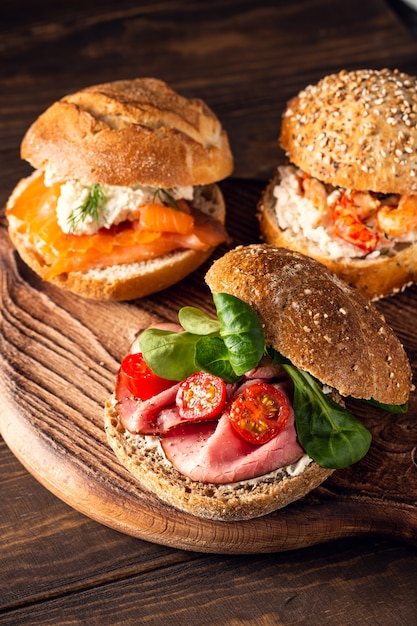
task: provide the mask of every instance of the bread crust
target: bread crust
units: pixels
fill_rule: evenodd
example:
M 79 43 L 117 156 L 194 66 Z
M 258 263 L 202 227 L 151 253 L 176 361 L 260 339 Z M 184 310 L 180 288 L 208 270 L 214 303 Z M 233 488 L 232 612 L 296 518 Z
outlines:
M 326 183 L 350 189 L 388 193 L 408 194 L 417 192 L 417 78 L 395 70 L 371 70 L 344 71 L 324 77 L 317 84 L 308 86 L 289 102 L 282 120 L 280 141 L 291 162 L 307 173 Z
M 227 135 L 216 116 L 204 102 L 198 99 L 188 99 L 176 93 L 164 82 L 151 78 L 139 78 L 95 85 L 66 96 L 49 107 L 28 129 L 21 146 L 21 156 L 35 168 L 49 171 L 57 180 L 77 179 L 83 182 L 125 186 L 138 184 L 169 188 L 174 186 L 203 185 L 218 181 L 230 175 L 234 166 Z
M 361 399 L 373 399 L 385 404 L 402 404 L 407 401 L 412 387 L 410 363 L 400 342 L 373 304 L 366 298 L 317 261 L 300 253 L 266 244 L 254 244 L 235 248 L 213 263 L 206 275 L 206 280 L 212 292 L 225 292 L 238 297 L 248 303 L 258 315 L 264 328 L 266 342 L 287 358 L 297 367 L 310 373 L 324 384 L 334 388 L 343 396 L 350 396 Z
M 254 479 L 221 485 L 192 481 L 178 472 L 165 458 L 160 447 L 149 438 L 129 433 L 119 425 L 116 403 L 113 396 L 105 405 L 105 429 L 108 442 L 122 465 L 128 469 L 138 482 L 140 487 L 155 494 L 159 499 L 181 511 L 203 518 L 222 521 L 234 521 L 250 519 L 266 515 L 299 499 L 318 486 L 332 474 L 334 470 L 322 468 L 312 460 L 298 475 L 292 475 L 284 468 Z
M 117 301 L 138 299 L 167 288 L 178 282 L 194 271 L 208 259 L 214 252 L 215 248 L 211 247 L 204 250 L 179 249 L 159 257 L 134 263 L 107 266 L 83 271 L 74 271 L 47 278 L 49 282 L 59 287 L 91 299 L 106 301 Z M 14 230 L 9 223 L 9 235 L 12 242 L 23 261 L 38 275 L 44 280 L 49 273 L 49 266 L 40 252 L 30 244 L 28 237 Z M 204 186 L 203 195 L 210 200 L 209 207 L 215 207 L 211 215 L 224 224 L 226 215 L 225 203 L 221 190 L 217 184 Z M 8 205 L 12 205 L 19 193 L 24 190 L 27 179 L 23 179 L 17 186 L 14 193 L 10 197 Z
M 275 209 L 276 199 L 273 194 L 274 188 L 279 182 L 279 173 L 277 172 L 265 189 L 258 204 L 258 218 L 262 237 L 267 243 L 297 251 L 315 259 L 326 266 L 350 285 L 356 288 L 371 300 L 376 300 L 396 293 L 417 280 L 417 244 L 405 244 L 392 255 L 381 255 L 375 258 L 331 258 L 325 255 L 315 243 L 306 239 L 301 232 L 295 234 L 289 229 L 282 230 L 278 223 Z

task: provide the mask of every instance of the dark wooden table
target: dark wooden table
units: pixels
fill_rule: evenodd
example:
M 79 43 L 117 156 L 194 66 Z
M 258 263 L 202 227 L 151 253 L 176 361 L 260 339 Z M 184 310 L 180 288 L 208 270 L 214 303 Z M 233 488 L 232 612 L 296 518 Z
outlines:
M 138 76 L 153 76 L 161 78 L 186 95 L 204 98 L 216 112 L 229 134 L 236 161 L 233 179 L 224 188 L 238 198 L 240 187 L 256 196 L 282 156 L 277 145 L 280 117 L 286 101 L 305 85 L 341 68 L 394 67 L 417 75 L 417 41 L 410 13 L 382 0 L 327 0 L 167 2 L 102 1 L 92 8 L 88 2 L 57 3 L 52 0 L 3 2 L 0 8 L 0 203 L 2 207 L 18 179 L 32 171 L 19 157 L 19 143 L 30 122 L 55 99 L 88 84 Z M 291 551 L 268 554 L 232 555 L 206 554 L 143 541 L 109 528 L 74 510 L 39 483 L 18 461 L 0 437 L 0 624 L 133 624 L 207 624 L 352 625 L 401 625 L 417 623 L 417 552 L 414 544 L 398 541 L 388 535 L 344 539 Z M 1 288 L 4 308 L 9 289 L 4 278 Z M 4 339 L 5 317 L 0 325 L 0 338 Z M 48 310 L 47 292 L 42 301 Z M 163 302 L 163 293 L 154 300 Z

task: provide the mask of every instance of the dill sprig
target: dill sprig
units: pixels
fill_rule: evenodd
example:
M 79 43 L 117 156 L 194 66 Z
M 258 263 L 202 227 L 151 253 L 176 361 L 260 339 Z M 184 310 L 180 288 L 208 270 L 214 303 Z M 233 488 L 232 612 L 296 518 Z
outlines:
M 96 183 L 91 186 L 91 187 L 87 198 L 84 203 L 74 209 L 68 217 L 68 222 L 70 225 L 71 232 L 74 232 L 79 224 L 84 221 L 89 215 L 96 222 L 97 227 L 99 223 L 99 213 L 106 199 L 104 193 L 100 184 Z
M 163 205 L 166 205 L 176 210 L 180 210 L 178 205 L 174 197 L 165 189 L 161 188 L 157 188 L 154 193 L 154 199 L 158 198 Z

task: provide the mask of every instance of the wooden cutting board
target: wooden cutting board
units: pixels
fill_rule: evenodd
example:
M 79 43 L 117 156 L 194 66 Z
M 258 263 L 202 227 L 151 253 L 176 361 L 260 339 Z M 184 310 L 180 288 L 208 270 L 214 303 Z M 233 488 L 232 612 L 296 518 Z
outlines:
M 23 264 L 11 247 L 4 222 L 0 230 L 1 297 L 0 372 L 0 431 L 11 450 L 31 474 L 50 491 L 85 515 L 119 531 L 148 541 L 188 550 L 217 553 L 253 553 L 285 551 L 345 537 L 372 534 L 388 535 L 417 545 L 417 393 L 412 395 L 407 415 L 394 416 L 358 406 L 357 414 L 373 434 L 373 444 L 367 456 L 353 467 L 335 472 L 325 484 L 304 499 L 280 511 L 262 518 L 238 523 L 212 522 L 181 513 L 162 504 L 153 496 L 139 489 L 132 477 L 118 462 L 107 444 L 103 428 L 103 404 L 112 391 L 119 363 L 137 332 L 157 320 L 175 321 L 178 309 L 187 304 L 214 311 L 203 277 L 211 261 L 191 276 L 172 288 L 148 298 L 128 303 L 104 303 L 87 300 L 43 283 Z M 229 180 L 222 185 L 228 207 L 228 229 L 236 245 L 259 241 L 255 209 L 263 184 L 254 181 Z M 377 304 L 404 344 L 415 372 L 417 367 L 417 287 L 413 286 L 404 292 Z M 215 256 L 223 254 L 227 247 L 220 247 Z

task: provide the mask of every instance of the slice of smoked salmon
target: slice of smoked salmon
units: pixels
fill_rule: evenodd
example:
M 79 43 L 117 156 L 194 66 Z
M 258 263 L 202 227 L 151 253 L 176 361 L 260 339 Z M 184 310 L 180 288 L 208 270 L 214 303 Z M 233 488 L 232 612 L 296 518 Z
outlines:
M 190 214 L 168 207 L 151 204 L 144 205 L 144 209 L 140 208 L 140 218 L 132 222 L 124 222 L 109 229 L 103 228 L 93 235 L 65 234 L 58 225 L 56 215 L 56 207 L 60 187 L 59 183 L 47 188 L 44 184 L 42 172 L 36 172 L 25 181 L 21 191 L 17 193 L 6 209 L 10 227 L 23 236 L 28 243 L 40 251 L 49 267 L 43 276 L 48 279 L 54 276 L 71 271 L 83 271 L 94 268 L 141 261 L 157 257 L 178 249 L 206 250 L 219 244 L 228 239 L 226 230 L 220 222 L 191 207 Z
M 194 220 L 192 216 L 177 209 L 167 206 L 150 203 L 140 205 L 140 212 L 139 223 L 143 229 L 161 232 L 174 232 L 182 234 L 188 234 L 193 230 Z

